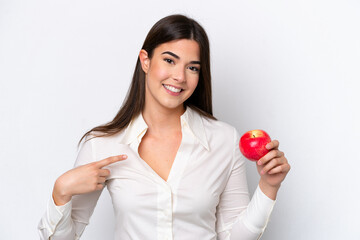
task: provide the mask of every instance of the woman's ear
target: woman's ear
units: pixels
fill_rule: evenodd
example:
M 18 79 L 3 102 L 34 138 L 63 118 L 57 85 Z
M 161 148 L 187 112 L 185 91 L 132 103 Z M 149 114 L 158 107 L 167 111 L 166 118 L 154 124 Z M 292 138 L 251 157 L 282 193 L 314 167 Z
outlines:
M 139 54 L 139 58 L 141 63 L 142 69 L 145 73 L 147 73 L 149 68 L 150 63 L 150 59 L 149 59 L 147 51 L 146 51 L 143 49 L 142 49 Z

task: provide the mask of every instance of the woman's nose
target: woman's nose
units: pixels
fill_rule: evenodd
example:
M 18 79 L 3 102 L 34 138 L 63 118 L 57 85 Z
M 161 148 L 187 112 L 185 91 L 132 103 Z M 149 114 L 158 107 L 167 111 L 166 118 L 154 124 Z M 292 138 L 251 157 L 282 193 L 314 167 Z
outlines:
M 175 81 L 180 82 L 184 82 L 185 80 L 185 69 L 181 67 L 179 67 L 175 69 L 173 73 L 173 77 Z

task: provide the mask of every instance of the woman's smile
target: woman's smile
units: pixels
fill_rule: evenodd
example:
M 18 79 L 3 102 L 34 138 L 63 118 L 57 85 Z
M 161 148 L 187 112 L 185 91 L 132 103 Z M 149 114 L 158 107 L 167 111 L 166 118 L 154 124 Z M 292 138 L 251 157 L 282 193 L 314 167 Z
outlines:
M 164 89 L 171 95 L 174 96 L 179 96 L 180 94 L 183 90 L 182 88 L 175 87 L 171 85 L 163 84 Z

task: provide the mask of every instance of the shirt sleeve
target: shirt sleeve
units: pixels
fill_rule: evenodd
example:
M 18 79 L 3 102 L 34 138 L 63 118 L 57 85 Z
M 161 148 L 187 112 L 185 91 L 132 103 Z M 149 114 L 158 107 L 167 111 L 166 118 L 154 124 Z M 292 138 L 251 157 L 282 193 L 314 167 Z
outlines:
M 238 132 L 235 129 L 235 145 L 233 154 L 234 162 L 230 177 L 224 190 L 220 197 L 220 201 L 217 208 L 217 240 L 255 240 L 260 238 L 266 227 L 273 208 L 275 203 L 275 201 L 267 197 L 258 186 L 251 200 L 249 199 L 249 195 L 246 176 L 246 160 L 239 150 L 238 143 L 240 139 Z
M 102 190 L 85 194 L 73 196 L 69 202 L 61 206 L 56 206 L 51 196 L 46 210 L 38 225 L 38 229 L 41 240 L 76 240 L 80 238 L 85 228 L 88 224 Z M 95 155 L 94 151 L 93 140 L 88 140 L 87 136 L 78 154 L 74 167 L 76 167 L 95 161 Z

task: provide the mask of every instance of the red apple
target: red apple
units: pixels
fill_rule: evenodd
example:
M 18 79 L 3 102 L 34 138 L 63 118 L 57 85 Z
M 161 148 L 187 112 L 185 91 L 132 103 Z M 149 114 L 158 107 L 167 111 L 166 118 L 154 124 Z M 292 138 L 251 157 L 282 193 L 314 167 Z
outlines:
M 269 152 L 269 150 L 265 147 L 271 140 L 270 136 L 265 132 L 265 131 L 257 129 L 259 130 L 252 130 L 245 133 L 241 138 L 239 144 L 240 150 L 243 155 L 248 159 L 253 161 L 257 161 L 258 160 Z

